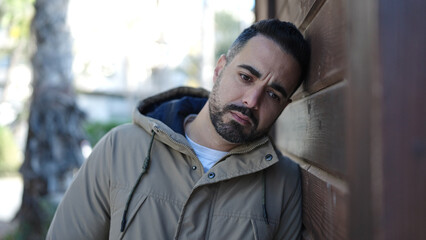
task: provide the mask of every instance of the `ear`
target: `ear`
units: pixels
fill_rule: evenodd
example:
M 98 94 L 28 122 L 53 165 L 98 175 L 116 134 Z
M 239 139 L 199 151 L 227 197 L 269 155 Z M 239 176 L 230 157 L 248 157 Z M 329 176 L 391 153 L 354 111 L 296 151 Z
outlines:
M 226 61 L 226 57 L 223 53 L 218 60 L 218 61 L 214 70 L 213 82 L 215 83 L 219 76 L 223 70 L 226 64 L 227 60 Z

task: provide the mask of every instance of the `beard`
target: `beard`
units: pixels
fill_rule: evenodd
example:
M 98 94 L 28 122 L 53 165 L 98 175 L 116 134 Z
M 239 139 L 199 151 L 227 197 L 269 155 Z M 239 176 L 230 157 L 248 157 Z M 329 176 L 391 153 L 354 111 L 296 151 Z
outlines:
M 254 141 L 262 137 L 266 136 L 269 129 L 262 131 L 257 131 L 258 124 L 258 120 L 255 116 L 252 109 L 243 106 L 239 106 L 234 104 L 228 104 L 224 106 L 221 106 L 217 92 L 218 92 L 219 86 L 221 79 L 221 75 L 219 75 L 217 81 L 213 87 L 209 101 L 209 113 L 211 121 L 217 133 L 224 139 L 229 142 L 234 143 L 246 143 Z M 236 121 L 232 120 L 225 122 L 223 118 L 226 113 L 230 113 L 232 111 L 237 111 L 241 113 L 250 118 L 252 124 L 248 127 L 245 127 Z

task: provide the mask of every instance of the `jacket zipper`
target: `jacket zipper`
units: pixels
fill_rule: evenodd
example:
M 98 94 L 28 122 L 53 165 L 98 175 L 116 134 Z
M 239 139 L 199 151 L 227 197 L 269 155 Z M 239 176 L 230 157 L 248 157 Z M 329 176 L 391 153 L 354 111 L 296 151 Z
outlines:
M 182 143 L 177 141 L 171 137 L 168 133 L 161 129 L 157 126 L 154 126 L 154 127 L 157 131 L 162 133 L 167 136 L 168 139 L 174 143 L 183 147 L 193 156 L 190 157 L 197 159 L 199 159 L 198 158 L 194 152 L 193 152 L 191 148 L 190 148 L 186 145 Z M 197 166 L 198 164 L 197 168 L 203 170 L 203 168 L 200 161 L 196 162 Z M 204 174 L 204 171 L 201 173 Z
M 207 223 L 208 225 L 206 230 L 206 234 L 205 239 L 208 240 L 210 235 L 211 228 L 211 224 L 213 216 L 214 208 L 217 197 L 218 187 L 216 189 L 215 187 L 213 199 L 211 203 L 210 210 L 209 218 Z M 197 159 L 199 159 L 198 158 L 191 148 L 190 148 L 186 145 L 182 143 L 177 141 L 173 138 L 166 132 L 158 127 L 159 126 L 154 126 L 154 127 L 157 131 L 162 133 L 167 136 L 168 139 L 174 143 L 183 147 L 190 152 L 191 155 Z M 226 154 L 226 155 L 212 166 L 213 167 L 220 162 L 232 155 L 238 154 L 242 154 L 247 153 L 260 146 L 266 143 L 269 140 L 266 140 L 246 149 L 243 149 L 243 151 L 239 151 Z M 181 225 L 180 226 L 182 219 L 182 215 L 185 210 L 186 206 L 184 206 L 182 210 L 181 215 L 178 222 L 177 231 L 174 239 L 178 239 L 179 237 Z M 198 160 L 197 164 L 199 165 L 201 164 Z M 192 193 L 192 191 L 188 198 L 188 200 Z M 203 167 L 199 168 L 203 170 Z M 204 175 L 204 170 L 203 173 Z

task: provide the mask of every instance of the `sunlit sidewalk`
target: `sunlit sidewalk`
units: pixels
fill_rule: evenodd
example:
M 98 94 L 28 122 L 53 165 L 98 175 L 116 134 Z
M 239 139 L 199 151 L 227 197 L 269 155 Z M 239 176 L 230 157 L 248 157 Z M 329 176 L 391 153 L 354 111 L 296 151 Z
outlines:
M 15 176 L 13 177 L 0 177 L 0 191 L 1 195 L 0 200 L 0 221 L 4 222 L 8 222 L 12 220 L 21 205 L 23 189 L 23 182 L 21 176 Z

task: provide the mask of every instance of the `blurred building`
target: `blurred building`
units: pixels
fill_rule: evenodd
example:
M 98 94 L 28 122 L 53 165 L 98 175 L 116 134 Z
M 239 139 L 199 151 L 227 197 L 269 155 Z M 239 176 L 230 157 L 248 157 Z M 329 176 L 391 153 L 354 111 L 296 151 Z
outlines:
M 211 76 L 215 62 L 215 12 L 223 10 L 225 1 L 200 0 L 184 0 L 180 1 L 166 0 L 159 0 L 139 1 L 135 0 L 115 1 L 106 1 L 94 0 L 88 1 L 70 1 L 70 13 L 69 17 L 72 33 L 74 37 L 75 55 L 74 67 L 76 88 L 78 93 L 78 103 L 88 115 L 89 121 L 129 121 L 134 107 L 138 101 L 146 97 L 173 87 L 185 85 L 210 89 L 212 85 Z M 241 28 L 247 27 L 254 20 L 253 1 L 236 1 L 232 8 L 247 9 L 247 11 L 239 11 L 228 9 L 229 13 L 235 12 L 235 19 L 241 22 Z M 97 12 L 92 9 L 103 9 Z

